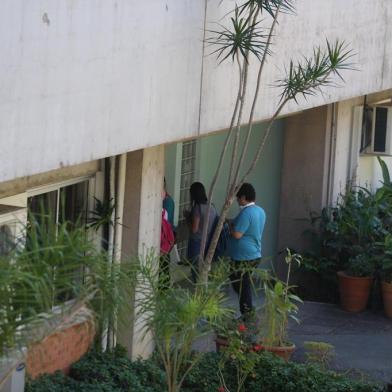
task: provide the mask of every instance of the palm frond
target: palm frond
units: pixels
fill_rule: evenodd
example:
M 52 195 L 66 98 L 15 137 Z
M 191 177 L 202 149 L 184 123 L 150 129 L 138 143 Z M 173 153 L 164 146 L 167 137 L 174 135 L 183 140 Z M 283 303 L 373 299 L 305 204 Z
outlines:
M 249 18 L 241 17 L 238 9 L 235 10 L 234 16 L 230 18 L 232 27 L 228 28 L 220 24 L 221 30 L 209 30 L 208 32 L 213 35 L 205 40 L 208 45 L 219 47 L 210 54 L 216 54 L 221 63 L 228 58 L 234 60 L 237 55 L 243 57 L 247 63 L 249 59 L 249 54 L 252 54 L 259 59 L 262 57 L 266 49 L 268 35 L 264 34 L 263 30 L 259 25 L 260 22 L 252 23 Z
M 391 184 L 391 182 L 389 170 L 387 165 L 383 159 L 382 160 L 380 156 L 377 156 L 378 161 L 380 165 L 382 172 L 383 180 L 383 184 L 386 186 L 390 186 Z
M 128 314 L 122 311 L 127 304 L 134 279 L 133 274 L 134 269 L 131 263 L 125 265 L 108 263 L 107 254 L 96 249 L 95 243 L 84 227 L 79 227 L 67 222 L 56 224 L 49 214 L 30 215 L 25 245 L 18 247 L 8 255 L 0 258 L 0 267 L 2 272 L 0 276 L 0 357 L 7 352 L 30 345 L 37 334 L 25 333 L 41 325 L 41 329 L 49 333 L 52 325 L 64 322 L 69 313 L 67 309 L 70 303 L 87 305 L 94 314 L 98 332 L 101 333 L 108 319 L 115 319 L 121 322 L 120 314 Z
M 279 12 L 291 14 L 295 13 L 295 8 L 294 4 L 295 0 L 248 0 L 240 6 L 239 5 L 239 10 L 241 14 L 248 10 L 253 9 L 257 7 L 261 12 L 266 11 L 273 19 L 279 6 Z
M 312 56 L 308 58 L 304 57 L 299 62 L 290 61 L 288 68 L 286 68 L 286 76 L 282 79 L 277 81 L 277 87 L 282 88 L 281 101 L 288 100 L 293 100 L 298 103 L 298 96 L 302 95 L 306 100 L 308 96 L 312 96 L 321 91 L 321 87 L 337 85 L 332 76 L 336 75 L 342 80 L 341 70 L 355 70 L 354 65 L 348 60 L 353 57 L 353 53 L 344 42 L 336 41 L 333 45 L 327 40 L 325 49 L 318 47 L 314 48 Z

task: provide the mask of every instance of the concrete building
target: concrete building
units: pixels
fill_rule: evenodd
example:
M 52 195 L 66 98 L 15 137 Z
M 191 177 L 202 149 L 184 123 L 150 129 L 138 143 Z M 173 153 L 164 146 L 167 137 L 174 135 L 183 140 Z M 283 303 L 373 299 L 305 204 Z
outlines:
M 1 55 L 0 66 L 0 234 L 11 238 L 19 235 L 26 220 L 27 207 L 34 208 L 42 202 L 53 210 L 55 219 L 60 219 L 59 207 L 65 194 L 70 218 L 81 212 L 82 205 L 87 215 L 94 206 L 94 197 L 102 199 L 105 193 L 116 200 L 118 224 L 110 234 L 110 242 L 115 254 L 135 254 L 151 247 L 158 249 L 163 177 L 166 173 L 170 193 L 175 196 L 178 220 L 191 181 L 198 179 L 209 184 L 219 148 L 230 121 L 238 80 L 230 62 L 219 65 L 203 42 L 207 30 L 233 8 L 234 1 L 206 0 L 110 0 L 87 2 L 80 0 L 3 0 L 0 6 Z M 253 137 L 257 138 L 265 128 L 263 122 L 271 117 L 279 99 L 279 91 L 271 87 L 280 76 L 288 59 L 297 59 L 328 40 L 343 39 L 354 49 L 357 71 L 344 73 L 345 84 L 325 89 L 322 94 L 288 105 L 281 114 L 265 152 L 250 180 L 255 183 L 261 204 L 266 207 L 268 218 L 265 241 L 266 254 L 274 257 L 280 248 L 298 243 L 304 225 L 301 220 L 334 200 L 352 177 L 375 188 L 380 178 L 375 154 L 383 154 L 391 168 L 391 146 L 392 49 L 391 32 L 392 3 L 388 0 L 373 0 L 370 8 L 367 0 L 297 0 L 296 16 L 283 14 L 274 39 L 273 56 L 266 64 L 261 95 L 255 116 L 258 125 Z M 145 352 L 132 328 L 131 324 L 121 338 L 133 356 Z M 363 110 L 364 104 L 371 119 L 369 142 L 361 147 Z M 223 202 L 224 183 L 218 185 L 215 203 L 219 206 Z M 255 79 L 255 67 L 250 67 L 251 86 Z

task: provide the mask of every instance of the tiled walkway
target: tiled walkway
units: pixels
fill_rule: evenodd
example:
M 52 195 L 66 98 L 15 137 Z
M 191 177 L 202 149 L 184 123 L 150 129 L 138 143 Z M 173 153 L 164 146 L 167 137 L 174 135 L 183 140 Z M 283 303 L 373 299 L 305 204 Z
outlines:
M 300 306 L 299 317 L 301 324 L 291 323 L 289 330 L 289 339 L 296 344 L 297 349 L 292 360 L 299 361 L 304 361 L 304 353 L 303 342 L 308 341 L 317 341 L 331 343 L 335 349 L 335 359 L 331 364 L 331 368 L 345 372 L 356 378 L 364 378 L 375 381 L 392 382 L 392 320 L 385 317 L 382 312 L 375 313 L 368 311 L 357 314 L 346 313 L 336 305 L 312 302 L 306 302 Z M 214 336 L 209 336 L 196 343 L 196 349 L 204 351 L 215 350 Z M 230 305 L 237 306 L 237 300 L 234 293 L 230 290 Z M 259 306 L 264 301 L 261 297 L 256 299 Z
M 336 369 L 351 372 L 359 377 L 366 376 L 379 381 L 390 382 L 392 378 L 392 320 L 387 318 L 381 313 L 374 313 L 370 311 L 354 314 L 345 312 L 335 305 L 310 302 L 306 302 L 301 306 L 299 316 L 301 324 L 292 324 L 290 330 L 290 338 L 298 347 L 293 360 L 304 360 L 303 341 L 320 341 L 332 344 L 335 348 L 335 360 L 331 367 Z

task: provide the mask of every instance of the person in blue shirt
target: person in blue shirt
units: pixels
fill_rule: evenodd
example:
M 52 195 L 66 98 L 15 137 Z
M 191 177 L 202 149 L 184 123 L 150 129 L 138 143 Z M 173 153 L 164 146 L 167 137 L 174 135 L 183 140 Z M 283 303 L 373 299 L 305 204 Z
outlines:
M 250 269 L 258 264 L 262 256 L 262 249 L 261 242 L 266 219 L 265 211 L 259 206 L 255 204 L 256 194 L 254 187 L 248 183 L 244 183 L 237 192 L 237 201 L 240 207 L 241 211 L 230 224 L 230 238 L 228 246 L 228 254 L 231 259 L 231 273 L 230 277 L 233 288 L 238 295 L 241 314 L 245 317 L 249 312 L 253 311 Z

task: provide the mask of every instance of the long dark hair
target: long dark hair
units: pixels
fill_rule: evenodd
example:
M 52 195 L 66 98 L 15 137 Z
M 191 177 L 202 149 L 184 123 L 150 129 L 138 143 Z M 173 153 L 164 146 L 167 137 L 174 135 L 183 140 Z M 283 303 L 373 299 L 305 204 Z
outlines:
M 193 182 L 190 188 L 190 193 L 192 205 L 199 204 L 206 204 L 208 199 L 207 198 L 206 192 L 204 187 L 202 183 L 198 182 Z

